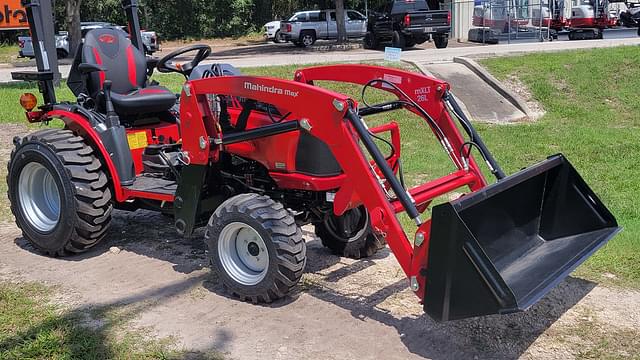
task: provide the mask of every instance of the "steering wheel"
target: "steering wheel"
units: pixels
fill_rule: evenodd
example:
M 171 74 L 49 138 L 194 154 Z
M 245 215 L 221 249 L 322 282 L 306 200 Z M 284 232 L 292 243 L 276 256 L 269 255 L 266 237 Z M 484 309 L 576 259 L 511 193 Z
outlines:
M 160 59 L 156 67 L 159 72 L 164 73 L 176 72 L 181 74 L 188 78 L 191 73 L 196 66 L 210 55 L 212 51 L 211 47 L 207 45 L 203 45 L 192 45 L 178 49 L 168 54 Z M 194 51 L 198 51 L 191 61 L 183 63 L 174 63 L 173 60 L 181 55 Z

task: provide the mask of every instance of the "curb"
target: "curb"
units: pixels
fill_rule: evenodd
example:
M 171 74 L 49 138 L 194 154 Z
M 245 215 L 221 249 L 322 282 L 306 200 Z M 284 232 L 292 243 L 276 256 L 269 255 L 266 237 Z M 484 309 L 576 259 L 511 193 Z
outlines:
M 341 51 L 346 51 L 358 49 L 363 49 L 363 43 L 348 43 L 346 44 L 333 44 L 329 45 L 311 46 L 306 49 L 308 50 L 318 52 Z
M 526 103 L 517 95 L 512 92 L 504 86 L 502 84 L 499 80 L 494 77 L 485 69 L 475 61 L 469 58 L 463 57 L 454 57 L 452 62 L 461 64 L 467 67 L 484 81 L 507 100 L 526 115 L 530 119 L 534 119 L 537 117 L 535 113 L 533 113 Z

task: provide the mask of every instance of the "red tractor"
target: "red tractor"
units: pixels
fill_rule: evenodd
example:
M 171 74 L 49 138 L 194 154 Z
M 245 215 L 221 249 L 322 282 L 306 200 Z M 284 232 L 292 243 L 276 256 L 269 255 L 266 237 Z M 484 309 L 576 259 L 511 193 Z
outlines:
M 387 243 L 409 280 L 409 286 L 422 301 L 426 312 L 439 321 L 524 310 L 535 303 L 620 230 L 615 219 L 562 154 L 507 177 L 450 94 L 447 82 L 396 69 L 362 65 L 339 65 L 308 68 L 296 72 L 293 81 L 241 75 L 233 66 L 221 64 L 200 64 L 210 53 L 209 46 L 198 45 L 180 49 L 158 61 L 149 59 L 120 32 L 101 28 L 88 33 L 76 57 L 69 82 L 78 102 L 64 103 L 52 101 L 51 72 L 17 73 L 16 78 L 39 80 L 46 102 L 36 110 L 33 95 L 22 96 L 30 123 L 62 119 L 65 128 L 41 130 L 15 142 L 8 173 L 10 206 L 25 237 L 35 248 L 50 256 L 66 256 L 88 251 L 106 236 L 113 209 L 150 209 L 173 216 L 178 233 L 189 236 L 196 227 L 206 227 L 205 238 L 212 267 L 230 293 L 253 303 L 270 302 L 286 296 L 303 275 L 307 254 L 300 227 L 312 223 L 323 244 L 339 255 L 357 258 L 371 255 Z M 455 170 L 446 176 L 409 189 L 402 180 L 401 139 L 398 124 L 392 122 L 378 127 L 367 127 L 366 117 L 398 109 L 418 114 L 425 128 L 437 138 Z M 346 82 L 389 92 L 396 100 L 369 105 L 315 85 L 320 80 Z M 153 70 L 182 73 L 186 80 L 179 96 L 148 79 Z M 428 210 L 434 199 L 467 187 L 466 195 Z M 498 181 L 488 185 L 471 151 L 479 154 Z M 418 227 L 415 233 L 407 235 L 396 216 L 405 211 Z M 125 0 L 132 28 L 137 28 L 135 1 Z M 388 143 L 389 155 L 384 155 L 373 139 Z M 192 60 L 178 64 L 175 59 L 195 50 Z

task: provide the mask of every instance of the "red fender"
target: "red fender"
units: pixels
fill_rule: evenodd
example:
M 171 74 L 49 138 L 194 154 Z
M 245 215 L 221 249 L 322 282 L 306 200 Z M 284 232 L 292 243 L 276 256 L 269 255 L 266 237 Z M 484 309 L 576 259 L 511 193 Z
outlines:
M 83 116 L 79 114 L 63 110 L 54 110 L 49 112 L 45 115 L 46 119 L 56 118 L 62 120 L 68 128 L 89 141 L 94 150 L 98 152 L 102 159 L 103 163 L 108 168 L 108 175 L 111 177 L 113 185 L 113 189 L 116 201 L 123 202 L 127 200 L 127 196 L 120 185 L 120 180 L 115 166 L 108 152 L 99 136 L 92 127 L 87 119 Z

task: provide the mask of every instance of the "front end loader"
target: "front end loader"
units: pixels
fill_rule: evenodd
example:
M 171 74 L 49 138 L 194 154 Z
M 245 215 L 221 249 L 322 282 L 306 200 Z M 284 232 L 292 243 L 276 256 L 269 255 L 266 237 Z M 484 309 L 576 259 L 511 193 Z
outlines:
M 8 184 L 12 211 L 25 238 L 39 251 L 52 256 L 67 256 L 91 250 L 107 235 L 113 209 L 128 211 L 147 209 L 173 216 L 176 232 L 189 237 L 197 227 L 204 227 L 211 266 L 226 289 L 240 299 L 256 303 L 273 301 L 286 296 L 303 275 L 307 255 L 301 227 L 312 223 L 323 244 L 337 255 L 360 258 L 372 255 L 387 243 L 428 314 L 439 321 L 522 311 L 533 305 L 620 230 L 617 221 L 561 153 L 507 177 L 451 94 L 448 83 L 404 70 L 365 65 L 334 65 L 297 70 L 292 80 L 245 76 L 229 64 L 202 64 L 212 50 L 203 44 L 179 49 L 159 60 L 145 58 L 141 49 L 114 29 L 100 29 L 89 32 L 76 57 L 68 83 L 78 100 L 72 103 L 55 102 L 51 74 L 42 68 L 36 73 L 15 73 L 17 79 L 38 81 L 46 102 L 37 109 L 32 94 L 20 98 L 30 123 L 61 119 L 65 128 L 42 130 L 16 141 L 9 165 Z M 426 133 L 433 133 L 451 163 L 451 173 L 409 189 L 403 180 L 400 126 L 393 122 L 370 128 L 367 117 L 391 111 L 407 111 L 417 116 Z M 394 100 L 372 105 L 320 87 L 319 80 L 354 84 L 387 92 Z M 186 80 L 178 97 L 148 78 L 154 70 L 184 74 Z M 135 0 L 124 0 L 131 28 L 138 29 Z M 497 181 L 489 185 L 472 153 L 478 154 Z M 415 232 L 406 232 L 397 216 L 405 212 L 418 228 Z M 459 195 L 453 201 L 431 205 L 454 191 Z M 383 141 L 392 151 L 385 156 L 375 141 Z M 177 63 L 192 51 L 198 52 L 191 61 Z

